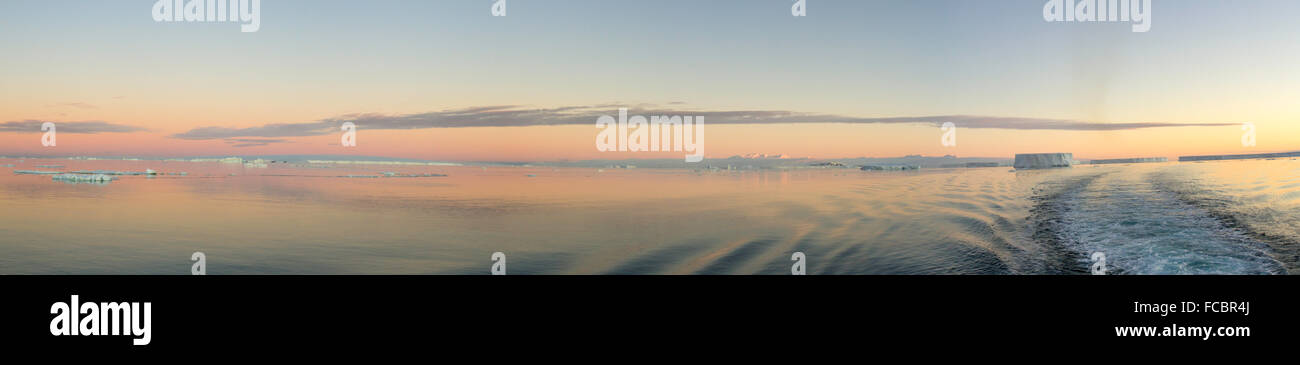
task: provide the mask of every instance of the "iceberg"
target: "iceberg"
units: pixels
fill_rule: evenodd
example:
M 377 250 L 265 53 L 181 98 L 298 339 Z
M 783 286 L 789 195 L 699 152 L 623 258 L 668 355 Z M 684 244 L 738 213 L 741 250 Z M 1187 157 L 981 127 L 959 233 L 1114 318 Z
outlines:
M 1184 156 L 1179 156 L 1179 161 L 1203 161 L 1226 160 L 1253 159 L 1281 158 L 1294 157 L 1300 157 L 1300 152 L 1286 152 L 1282 153 L 1271 153 L 1249 154 L 1225 155 Z
M 72 171 L 73 174 L 81 174 L 94 175 L 98 174 L 103 175 L 128 175 L 132 176 L 147 175 L 151 176 L 154 175 L 159 175 L 160 173 L 152 169 L 148 169 L 144 172 L 132 171 L 124 171 L 102 170 L 92 170 L 88 171 L 84 170 L 76 171 Z
M 1019 169 L 1032 169 L 1047 168 L 1070 167 L 1073 163 L 1073 157 L 1072 153 L 1035 153 L 1031 154 L 1015 154 L 1014 168 Z
M 859 168 L 860 170 L 865 171 L 896 171 L 917 170 L 921 169 L 919 165 L 864 165 Z
M 378 165 L 405 165 L 428 166 L 463 166 L 459 163 L 435 162 L 407 161 L 375 161 L 353 160 L 307 160 L 307 164 L 355 164 Z
M 56 181 L 83 182 L 108 182 L 116 179 L 116 178 L 108 175 L 100 174 L 77 174 L 65 173 L 65 174 L 52 175 L 52 179 Z
M 1103 164 L 1118 164 L 1141 163 L 1160 163 L 1169 161 L 1164 157 L 1146 157 L 1144 158 L 1133 158 L 1111 159 L 1090 160 L 1090 164 L 1096 165 Z
M 13 172 L 16 174 L 25 174 L 44 175 L 48 175 L 61 174 L 64 172 L 56 171 L 30 170 L 14 170 Z

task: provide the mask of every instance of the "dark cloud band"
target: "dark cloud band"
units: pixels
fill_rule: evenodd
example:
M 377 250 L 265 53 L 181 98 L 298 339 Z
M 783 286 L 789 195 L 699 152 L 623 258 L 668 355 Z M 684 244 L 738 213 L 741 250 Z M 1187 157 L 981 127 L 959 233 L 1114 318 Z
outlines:
M 54 122 L 58 133 L 87 134 L 110 133 L 125 133 L 141 131 L 145 131 L 146 129 L 133 126 L 110 123 L 102 121 L 82 121 L 78 122 Z M 42 133 L 42 124 L 48 121 L 32 120 L 25 120 L 23 121 L 15 121 L 0 123 L 0 132 L 35 133 Z
M 401 115 L 353 114 L 308 123 L 278 123 L 246 128 L 204 127 L 173 135 L 174 138 L 194 140 L 223 139 L 246 137 L 294 137 L 324 135 L 336 133 L 343 122 L 353 122 L 361 128 L 373 130 L 404 130 L 438 128 L 503 127 L 593 124 L 600 115 L 617 115 L 619 105 L 598 105 L 594 106 L 574 106 L 546 109 L 532 109 L 516 106 L 487 106 L 444 111 Z M 870 118 L 785 111 L 755 110 L 729 111 L 672 110 L 642 105 L 629 110 L 629 115 L 679 115 L 704 116 L 707 124 L 799 124 L 822 123 L 871 124 L 928 124 L 936 126 L 951 122 L 962 128 L 1032 130 L 1108 131 L 1152 128 L 1222 126 L 1235 125 L 1239 123 L 1169 123 L 1147 122 L 1125 123 L 1103 123 L 1061 119 L 958 115 Z

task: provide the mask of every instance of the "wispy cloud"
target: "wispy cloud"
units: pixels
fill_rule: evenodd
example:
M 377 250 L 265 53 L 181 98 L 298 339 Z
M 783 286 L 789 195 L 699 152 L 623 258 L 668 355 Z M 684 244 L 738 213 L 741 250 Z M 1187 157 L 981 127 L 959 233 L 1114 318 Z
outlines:
M 252 147 L 265 146 L 274 143 L 286 143 L 290 140 L 282 139 L 271 139 L 249 138 L 232 138 L 224 140 L 225 143 L 237 148 L 244 147 Z
M 371 114 L 351 114 L 312 122 L 298 123 L 276 123 L 247 128 L 203 127 L 172 135 L 175 138 L 195 140 L 222 139 L 245 137 L 294 137 L 322 135 L 336 133 L 343 122 L 353 122 L 360 128 L 374 130 L 403 130 L 437 128 L 500 127 L 592 124 L 601 115 L 616 115 L 620 105 L 605 104 L 586 106 L 572 106 L 544 109 L 535 109 L 509 105 L 476 107 L 435 112 L 397 115 Z M 1173 127 L 1231 126 L 1240 123 L 1184 123 L 1138 122 L 1107 123 L 1062 119 L 992 116 L 954 115 L 888 117 L 870 118 L 776 110 L 747 110 L 719 111 L 663 108 L 653 105 L 642 104 L 629 107 L 629 115 L 680 115 L 703 116 L 707 124 L 796 124 L 819 123 L 880 124 L 927 124 L 937 126 L 950 122 L 965 128 L 1031 130 L 1105 131 Z
M 88 103 L 80 102 L 64 102 L 62 103 L 58 103 L 50 105 L 52 107 L 68 107 L 82 109 L 98 109 L 98 107 L 94 105 Z
M 110 123 L 102 121 L 77 121 L 75 122 L 54 122 L 58 133 L 88 134 L 107 133 L 125 133 L 141 131 L 147 130 L 140 127 Z M 42 133 L 41 126 L 46 121 L 36 120 L 23 120 L 0 123 L 0 132 L 33 133 Z

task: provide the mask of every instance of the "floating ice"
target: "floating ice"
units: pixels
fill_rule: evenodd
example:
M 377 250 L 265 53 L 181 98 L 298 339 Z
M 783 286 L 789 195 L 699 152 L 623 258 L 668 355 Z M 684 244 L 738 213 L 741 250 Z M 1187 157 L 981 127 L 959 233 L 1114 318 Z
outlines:
M 1158 163 L 1167 162 L 1167 158 L 1163 157 L 1147 157 L 1143 158 L 1133 158 L 1111 159 L 1107 159 L 1091 160 L 1090 163 L 1095 165 L 1104 164 L 1120 164 L 1143 163 Z
M 921 169 L 919 165 L 864 165 L 859 168 L 860 170 L 865 171 L 894 171 L 917 170 Z
M 1203 161 L 1226 160 L 1251 159 L 1285 158 L 1290 157 L 1300 157 L 1300 152 L 1286 152 L 1282 153 L 1272 153 L 1250 154 L 1222 155 L 1188 156 L 1180 156 L 1178 161 Z
M 1073 163 L 1073 157 L 1072 153 L 1038 153 L 1034 154 L 1016 154 L 1014 165 L 1015 169 L 1030 169 L 1045 168 L 1070 167 Z
M 84 170 L 80 171 L 74 171 L 70 173 L 77 174 L 88 174 L 92 175 L 96 174 L 109 175 L 127 175 L 131 176 L 150 175 L 159 175 L 160 173 L 151 169 L 147 169 L 143 172 L 135 171 L 124 171 L 102 170 L 92 170 L 88 171 Z
M 116 178 L 108 175 L 100 174 L 76 174 L 67 173 L 63 174 L 52 175 L 52 179 L 56 181 L 87 182 L 108 182 L 116 179 Z
M 14 170 L 13 172 L 16 174 L 23 174 L 44 175 L 48 175 L 61 174 L 64 172 L 56 171 L 30 170 Z

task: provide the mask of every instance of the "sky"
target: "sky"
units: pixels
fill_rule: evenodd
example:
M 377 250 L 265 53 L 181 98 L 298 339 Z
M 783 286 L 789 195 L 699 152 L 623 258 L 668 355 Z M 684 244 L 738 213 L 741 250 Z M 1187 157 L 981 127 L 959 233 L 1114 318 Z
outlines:
M 531 161 L 681 157 L 681 152 L 600 152 L 595 146 L 597 119 L 626 107 L 635 115 L 705 115 L 705 158 L 755 153 L 817 158 L 886 157 L 912 154 L 1010 158 L 1014 153 L 1071 152 L 1081 159 L 1300 151 L 1300 34 L 1300 2 L 1288 0 L 1216 1 L 1203 0 L 1153 1 L 1150 31 L 1133 33 L 1129 23 L 1046 22 L 1042 16 L 1045 0 L 946 1 L 807 0 L 807 16 L 791 16 L 792 0 L 689 1 L 685 0 L 506 0 L 506 17 L 491 16 L 492 0 L 262 0 L 258 31 L 242 33 L 238 23 L 154 22 L 154 0 L 82 1 L 6 0 L 0 3 L 0 154 L 168 157 L 228 155 L 320 154 L 381 156 L 450 161 Z M 357 124 L 356 147 L 341 145 L 339 124 Z M 57 145 L 41 145 L 43 121 L 57 124 Z M 944 121 L 957 125 L 956 145 L 942 145 Z M 1242 122 L 1255 126 L 1256 145 L 1242 145 Z

